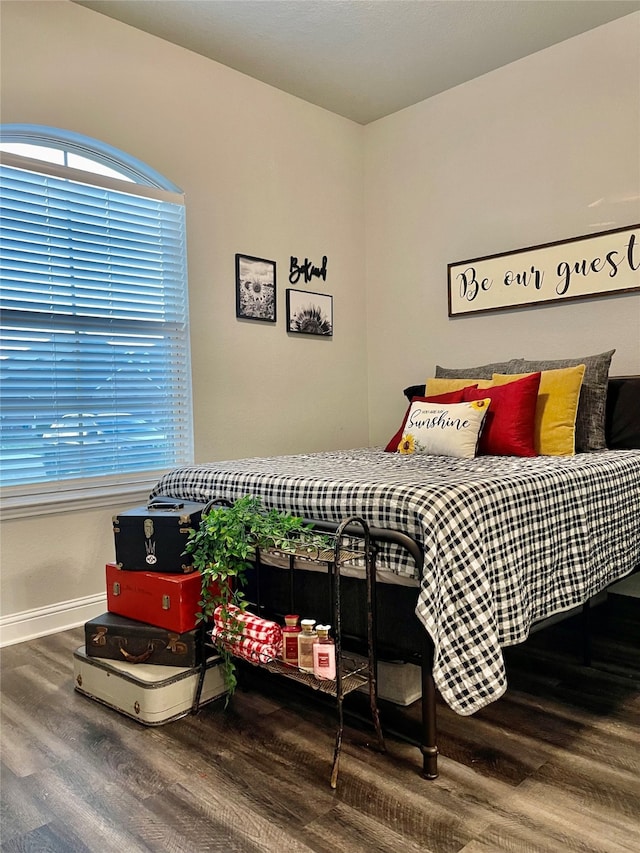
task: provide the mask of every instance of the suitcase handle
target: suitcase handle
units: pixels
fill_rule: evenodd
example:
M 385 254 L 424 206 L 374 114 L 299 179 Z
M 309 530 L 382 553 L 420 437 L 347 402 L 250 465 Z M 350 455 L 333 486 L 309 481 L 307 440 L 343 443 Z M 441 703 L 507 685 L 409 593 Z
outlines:
M 173 498 L 160 496 L 151 499 L 147 505 L 147 510 L 165 510 L 182 509 L 184 506 L 184 502 Z M 208 501 L 203 508 L 202 513 L 204 515 L 208 513 L 212 507 L 217 506 L 231 507 L 233 504 L 228 499 L 216 497 Z
M 121 645 L 119 649 L 125 660 L 131 663 L 144 663 L 153 654 L 154 646 L 152 642 L 150 642 L 147 647 L 146 651 L 139 655 L 133 655 L 128 652 Z
M 152 499 L 147 505 L 147 510 L 152 510 L 156 509 L 161 510 L 167 510 L 182 509 L 184 506 L 184 502 L 176 499 L 170 498 L 157 497 Z

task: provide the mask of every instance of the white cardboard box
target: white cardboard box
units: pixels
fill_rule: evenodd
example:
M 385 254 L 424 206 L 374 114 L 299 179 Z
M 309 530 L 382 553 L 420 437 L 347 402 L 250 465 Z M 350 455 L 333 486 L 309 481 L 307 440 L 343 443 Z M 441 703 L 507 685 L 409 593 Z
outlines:
M 422 697 L 421 668 L 417 665 L 400 661 L 378 661 L 377 670 L 377 677 L 378 697 L 402 706 L 408 706 Z M 365 662 L 366 658 L 350 653 L 345 653 L 343 658 L 354 659 L 359 662 Z M 365 692 L 369 689 L 365 684 L 360 690 Z

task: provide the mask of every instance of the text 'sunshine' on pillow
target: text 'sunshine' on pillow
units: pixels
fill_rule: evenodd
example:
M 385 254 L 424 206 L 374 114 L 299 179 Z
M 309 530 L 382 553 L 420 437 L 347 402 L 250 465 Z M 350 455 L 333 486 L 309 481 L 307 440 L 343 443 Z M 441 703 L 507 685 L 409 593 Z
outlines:
M 479 437 L 490 403 L 490 399 L 482 399 L 469 402 L 444 404 L 414 400 L 410 406 L 404 425 L 403 433 L 396 451 L 404 455 L 410 455 L 416 453 L 463 458 L 474 458 L 477 452 Z

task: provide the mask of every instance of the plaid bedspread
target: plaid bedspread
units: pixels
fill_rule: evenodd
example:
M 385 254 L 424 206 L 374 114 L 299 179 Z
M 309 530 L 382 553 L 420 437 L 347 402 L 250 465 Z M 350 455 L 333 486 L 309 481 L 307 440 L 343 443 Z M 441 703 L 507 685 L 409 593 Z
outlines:
M 525 458 L 481 456 L 469 461 L 442 456 L 386 454 L 379 448 L 226 461 L 177 469 L 164 475 L 151 493 L 204 502 L 214 497 L 234 500 L 249 493 L 260 498 L 266 507 L 293 512 L 306 518 L 339 522 L 355 514 L 373 526 L 400 530 L 417 540 L 424 550 L 424 565 L 419 582 L 416 613 L 434 642 L 434 680 L 444 700 L 459 714 L 471 714 L 502 695 L 507 685 L 501 648 L 525 640 L 534 621 L 580 604 L 640 564 L 640 451 L 605 451 L 566 457 Z M 380 557 L 399 574 L 412 576 L 417 572 L 407 553 L 389 552 Z

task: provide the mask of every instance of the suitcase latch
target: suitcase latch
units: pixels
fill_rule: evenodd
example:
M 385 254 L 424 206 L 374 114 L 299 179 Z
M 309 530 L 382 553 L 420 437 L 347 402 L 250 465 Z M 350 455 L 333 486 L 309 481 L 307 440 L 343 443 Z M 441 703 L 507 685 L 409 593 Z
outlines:
M 115 596 L 119 596 L 121 592 L 121 587 L 119 582 L 114 582 L 113 585 L 113 595 Z
M 170 608 L 170 596 L 166 594 L 162 596 L 162 609 L 165 610 L 169 610 Z
M 101 627 L 97 627 L 96 632 L 91 638 L 91 644 L 99 646 L 106 646 L 107 639 L 106 635 L 108 631 L 108 628 L 104 626 L 99 626 Z

